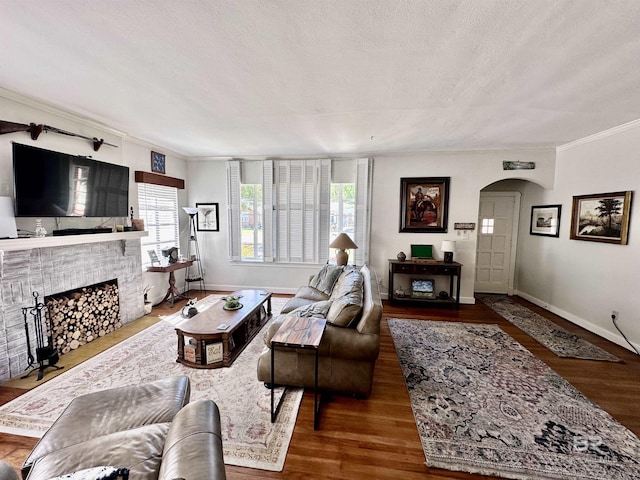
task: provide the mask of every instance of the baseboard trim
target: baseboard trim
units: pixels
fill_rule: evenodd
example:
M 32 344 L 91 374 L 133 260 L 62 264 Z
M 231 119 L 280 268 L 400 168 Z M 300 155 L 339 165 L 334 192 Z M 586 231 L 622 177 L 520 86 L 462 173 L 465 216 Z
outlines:
M 634 353 L 636 353 L 623 337 L 620 334 L 609 331 L 575 315 L 572 314 L 552 305 L 524 292 L 516 291 L 513 294 L 521 297 L 542 308 L 563 318 L 568 321 L 577 325 L 620 346 L 621 346 Z M 633 345 L 640 350 L 640 345 L 634 343 Z
M 295 294 L 298 289 L 286 288 L 255 286 L 250 286 L 242 285 L 244 286 L 234 285 L 218 285 L 204 284 L 207 291 L 211 290 L 226 291 L 231 292 L 241 290 L 254 289 L 265 290 L 274 294 Z

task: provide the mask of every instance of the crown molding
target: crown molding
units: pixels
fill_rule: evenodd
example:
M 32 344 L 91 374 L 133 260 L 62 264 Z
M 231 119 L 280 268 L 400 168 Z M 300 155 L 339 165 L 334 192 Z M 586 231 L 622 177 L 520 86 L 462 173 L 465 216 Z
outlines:
M 0 86 L 0 97 L 34 108 L 44 111 L 51 114 L 59 116 L 68 120 L 80 123 L 90 127 L 99 129 L 107 133 L 123 138 L 127 136 L 126 133 L 93 120 L 89 118 L 78 115 L 46 102 L 14 92 L 5 89 Z M 34 123 L 42 123 L 35 120 Z
M 561 145 L 556 148 L 556 152 L 561 152 L 589 143 L 600 140 L 604 138 L 618 134 L 634 128 L 640 127 L 640 119 L 639 119 L 620 125 L 574 141 Z

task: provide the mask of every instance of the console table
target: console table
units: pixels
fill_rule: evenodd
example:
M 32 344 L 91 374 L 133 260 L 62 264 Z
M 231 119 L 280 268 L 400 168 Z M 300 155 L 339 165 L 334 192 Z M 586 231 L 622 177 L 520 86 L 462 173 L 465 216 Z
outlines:
M 174 272 L 177 270 L 186 268 L 192 265 L 193 261 L 189 260 L 187 261 L 177 262 L 162 266 L 151 266 L 146 269 L 149 272 L 169 273 L 169 287 L 165 296 L 157 305 L 164 303 L 162 302 L 168 301 L 169 305 L 172 307 L 176 299 L 189 299 L 189 297 L 181 293 L 175 286 L 176 281 Z
M 461 273 L 462 264 L 455 262 L 431 261 L 403 261 L 389 259 L 389 281 L 388 285 L 389 293 L 389 301 L 391 305 L 410 304 L 428 306 L 454 306 L 459 309 L 460 303 L 460 295 Z M 412 275 L 419 279 L 428 276 L 449 276 L 449 285 L 448 298 L 444 299 L 439 299 L 436 293 L 435 298 L 414 297 L 410 294 L 402 296 L 397 295 L 394 286 L 394 278 L 396 274 Z M 455 296 L 454 295 L 454 278 L 456 279 Z

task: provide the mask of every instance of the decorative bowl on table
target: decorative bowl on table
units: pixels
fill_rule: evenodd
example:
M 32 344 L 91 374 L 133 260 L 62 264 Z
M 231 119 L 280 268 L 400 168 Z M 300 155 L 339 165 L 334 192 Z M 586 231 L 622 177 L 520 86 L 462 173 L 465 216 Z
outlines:
M 226 310 L 237 310 L 242 308 L 243 306 L 239 301 L 240 296 L 231 295 L 229 296 L 222 297 L 222 299 L 225 303 L 224 302 L 223 309 Z

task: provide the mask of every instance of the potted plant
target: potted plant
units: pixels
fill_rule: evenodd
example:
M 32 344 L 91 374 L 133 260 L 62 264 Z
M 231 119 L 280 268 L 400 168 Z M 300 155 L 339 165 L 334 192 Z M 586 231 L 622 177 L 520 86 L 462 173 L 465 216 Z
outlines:
M 236 310 L 242 308 L 242 304 L 238 301 L 241 296 L 232 295 L 221 297 L 223 298 L 221 299 L 225 301 L 225 303 L 223 307 L 225 310 Z

